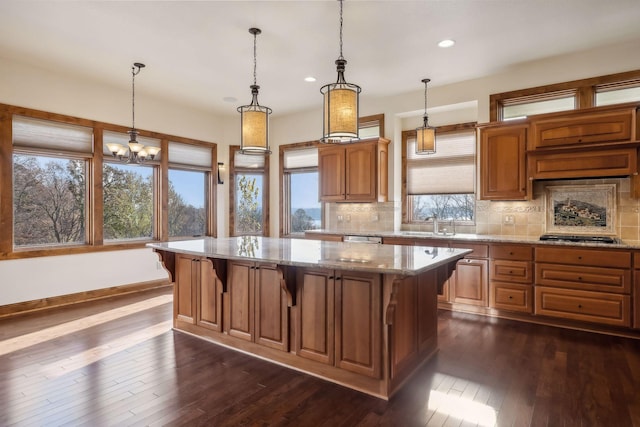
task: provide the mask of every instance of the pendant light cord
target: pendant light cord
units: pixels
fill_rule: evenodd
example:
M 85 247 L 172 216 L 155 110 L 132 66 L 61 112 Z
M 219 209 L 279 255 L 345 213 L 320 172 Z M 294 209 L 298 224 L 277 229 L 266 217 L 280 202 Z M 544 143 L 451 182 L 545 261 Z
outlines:
M 424 114 L 423 118 L 424 122 L 424 127 L 427 127 L 428 125 L 427 103 L 427 86 L 430 80 L 431 79 L 424 79 L 423 82 L 425 83 L 424 102 L 425 105 L 424 110 Z
M 133 66 L 132 67 L 132 129 L 135 130 L 135 75 L 137 74 L 135 69 L 135 65 Z M 138 69 L 139 73 L 140 69 Z
M 257 85 L 257 71 L 256 73 L 257 67 L 257 50 L 256 46 L 257 44 L 256 40 L 257 38 L 257 34 L 258 33 L 254 32 L 254 44 L 253 48 L 254 60 L 254 68 L 253 73 L 254 81 L 254 85 Z
M 340 24 L 339 29 L 340 27 L 339 34 L 339 44 L 340 52 L 339 59 L 344 59 L 343 54 L 343 0 L 340 0 Z

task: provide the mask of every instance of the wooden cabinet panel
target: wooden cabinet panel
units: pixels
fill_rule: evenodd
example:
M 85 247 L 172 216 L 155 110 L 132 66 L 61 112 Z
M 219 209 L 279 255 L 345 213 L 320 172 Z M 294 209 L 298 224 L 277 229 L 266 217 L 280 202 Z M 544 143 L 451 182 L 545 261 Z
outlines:
M 285 351 L 288 351 L 289 346 L 288 329 L 288 313 L 287 298 L 281 284 L 281 276 L 275 265 L 270 266 L 266 265 L 258 264 L 255 270 L 255 342 L 265 346 Z
M 459 248 L 472 249 L 472 252 L 464 256 L 467 258 L 488 258 L 488 244 L 483 244 L 473 243 L 462 241 L 451 241 L 449 245 L 452 248 Z
M 496 244 L 492 244 L 490 248 L 490 258 L 495 259 L 510 260 L 533 261 L 533 246 L 529 245 Z
M 413 365 L 418 358 L 420 341 L 418 324 L 419 306 L 419 293 L 420 289 L 417 283 L 417 277 L 411 276 L 400 279 L 396 278 L 393 283 L 393 292 L 391 298 L 394 305 L 393 315 L 393 319 L 386 319 L 386 322 L 391 322 L 391 326 L 389 334 L 389 344 L 391 348 L 390 372 L 391 378 L 395 378 L 408 366 Z
M 355 144 L 344 149 L 346 153 L 345 184 L 345 199 L 349 201 L 359 201 L 366 200 L 375 201 L 377 198 L 377 183 L 376 164 L 377 149 L 376 145 L 366 144 Z
M 526 148 L 526 140 L 528 125 L 505 125 L 493 127 L 480 128 L 479 134 L 480 138 L 480 200 L 527 200 L 527 179 L 525 158 Z
M 612 268 L 606 268 L 556 264 L 536 263 L 536 284 L 550 286 L 598 291 L 629 294 L 631 290 L 631 270 Z
M 253 280 L 254 262 L 230 261 L 228 271 L 228 282 L 227 286 L 228 300 L 228 308 L 224 322 L 225 330 L 229 335 L 249 341 L 253 341 L 254 309 Z
M 332 270 L 303 268 L 297 270 L 296 281 L 298 287 L 296 296 L 297 300 L 298 313 L 296 333 L 296 355 L 330 365 L 334 365 L 334 323 L 335 313 L 334 309 L 335 297 L 335 284 Z
M 624 295 L 608 293 L 556 288 L 540 286 L 536 286 L 535 293 L 535 314 L 592 322 L 621 326 L 630 326 L 630 295 Z
M 634 316 L 633 321 L 633 327 L 640 330 L 640 271 L 634 271 L 634 289 L 632 293 L 633 297 Z
M 530 261 L 519 261 L 497 260 L 491 260 L 490 265 L 490 279 L 493 280 L 531 284 L 533 279 L 533 269 Z
M 574 247 L 567 248 L 557 247 L 537 247 L 535 251 L 536 262 L 547 263 L 554 263 L 604 267 L 621 268 L 631 268 L 631 253 L 627 251 L 587 249 L 578 249 Z
M 555 114 L 551 117 L 536 118 L 531 120 L 532 149 L 553 148 L 607 142 L 618 142 L 633 141 L 633 128 L 635 112 L 635 108 L 627 108 L 621 111 L 609 111 L 575 112 Z
M 400 245 L 414 245 L 415 240 L 414 238 L 406 237 L 383 237 L 383 244 Z
M 528 169 L 529 179 L 553 179 L 599 177 L 626 176 L 634 174 L 637 170 L 637 148 L 622 148 L 620 149 L 594 149 L 578 152 L 572 151 L 560 153 L 542 153 L 536 152 L 528 154 Z
M 341 235 L 336 234 L 316 233 L 312 233 L 306 232 L 305 235 L 305 239 L 317 240 L 326 241 L 331 241 L 342 242 L 343 240 L 343 236 Z
M 339 201 L 362 202 L 383 202 L 387 200 L 388 194 L 388 145 L 390 141 L 383 138 L 375 138 L 347 145 L 321 145 L 318 152 L 319 160 L 319 197 L 321 201 L 334 202 Z
M 487 292 L 488 294 L 488 281 L 487 276 L 488 264 L 488 260 L 470 259 L 463 259 L 457 262 L 455 271 L 450 282 L 451 302 L 469 304 L 487 307 L 488 303 Z
M 335 365 L 340 368 L 379 379 L 381 372 L 381 307 L 382 296 L 380 275 L 367 273 L 341 272 L 339 277 L 336 277 L 336 323 L 335 327 L 336 335 L 336 358 Z
M 341 146 L 328 146 L 321 148 L 318 152 L 319 190 L 319 199 L 322 201 L 342 201 L 345 197 L 345 149 Z
M 198 325 L 217 332 L 222 332 L 222 285 L 217 278 L 211 261 L 203 258 L 199 263 L 200 271 L 199 290 L 197 299 L 198 303 L 197 318 L 196 322 Z
M 533 286 L 529 285 L 490 281 L 489 306 L 496 309 L 528 313 L 532 313 L 533 309 Z
M 176 255 L 176 272 L 174 294 L 174 312 L 176 315 L 176 320 L 188 323 L 195 324 L 196 292 L 196 283 L 198 278 L 197 261 L 190 257 L 182 255 Z

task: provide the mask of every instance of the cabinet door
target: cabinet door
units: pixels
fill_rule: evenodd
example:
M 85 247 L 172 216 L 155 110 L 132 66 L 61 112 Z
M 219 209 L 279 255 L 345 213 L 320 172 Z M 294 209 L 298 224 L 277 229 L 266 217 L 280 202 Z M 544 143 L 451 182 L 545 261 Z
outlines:
M 637 148 L 622 148 L 620 149 L 592 149 L 588 151 L 556 153 L 552 152 L 536 153 L 531 153 L 528 158 L 528 170 L 530 179 L 556 179 L 602 177 L 633 175 L 637 170 Z
M 527 196 L 526 181 L 526 164 L 525 160 L 527 125 L 511 126 L 485 128 L 480 130 L 480 169 L 481 191 L 480 198 L 484 200 L 526 200 Z
M 451 296 L 451 301 L 455 303 L 461 303 L 482 306 L 486 307 L 488 303 L 487 297 L 488 291 L 488 281 L 487 277 L 488 265 L 488 260 L 470 259 L 461 259 L 456 265 L 456 269 L 450 282 L 453 282 L 450 288 Z
M 217 332 L 222 332 L 222 285 L 217 278 L 211 260 L 203 259 L 199 262 L 200 274 L 198 298 L 197 323 L 198 325 Z
M 299 268 L 296 277 L 297 288 L 296 303 L 298 310 L 296 334 L 296 355 L 330 365 L 334 364 L 334 321 L 335 317 L 334 306 L 335 299 L 334 278 L 332 270 L 319 269 Z
M 364 144 L 360 143 L 352 145 L 346 147 L 346 158 L 345 199 L 351 201 L 356 201 L 373 202 L 377 200 L 377 190 L 376 186 L 377 174 L 377 164 L 376 160 L 377 152 L 377 145 L 369 143 Z
M 258 265 L 255 271 L 255 342 L 265 346 L 285 351 L 288 351 L 288 308 L 285 293 L 281 286 L 280 275 L 275 265 Z
M 340 368 L 379 379 L 381 371 L 381 302 L 382 296 L 380 275 L 368 273 L 340 272 L 340 276 L 336 277 L 336 360 L 335 365 Z
M 318 152 L 319 190 L 319 199 L 322 201 L 340 201 L 345 199 L 345 148 L 341 146 L 322 147 Z
M 228 281 L 227 285 L 228 301 L 228 309 L 225 315 L 224 329 L 230 335 L 252 342 L 253 332 L 254 298 L 253 287 L 255 263 L 242 261 L 229 261 L 228 268 Z
M 174 305 L 175 321 L 179 321 L 194 324 L 195 320 L 196 295 L 195 286 L 198 279 L 198 270 L 197 272 L 198 261 L 190 257 L 182 255 L 176 255 L 176 274 L 174 292 Z

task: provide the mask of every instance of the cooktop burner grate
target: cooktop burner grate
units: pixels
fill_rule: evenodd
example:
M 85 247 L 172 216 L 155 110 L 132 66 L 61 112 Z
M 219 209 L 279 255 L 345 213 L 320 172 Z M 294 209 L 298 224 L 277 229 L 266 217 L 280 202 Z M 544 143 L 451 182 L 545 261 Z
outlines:
M 546 234 L 540 236 L 540 240 L 545 241 L 559 241 L 582 242 L 605 243 L 617 243 L 617 239 L 613 237 L 607 236 L 599 236 L 577 235 L 562 235 Z

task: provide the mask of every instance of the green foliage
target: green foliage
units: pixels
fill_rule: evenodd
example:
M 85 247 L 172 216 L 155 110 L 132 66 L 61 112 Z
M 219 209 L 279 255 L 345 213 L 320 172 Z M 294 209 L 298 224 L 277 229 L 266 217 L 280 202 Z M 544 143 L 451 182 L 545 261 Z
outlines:
M 314 219 L 306 213 L 305 209 L 298 208 L 295 212 L 291 219 L 291 232 L 303 232 L 306 230 L 310 230 L 315 228 Z
M 171 182 L 169 182 L 169 236 L 200 236 L 205 234 L 206 212 L 204 208 L 198 208 L 192 205 L 188 205 L 176 190 Z
M 237 208 L 235 226 L 237 234 L 262 234 L 262 214 L 259 202 L 260 188 L 257 184 L 257 179 L 254 177 L 252 178 L 246 175 L 241 175 L 238 180 L 239 198 Z
M 147 178 L 133 171 L 118 168 L 105 164 L 103 171 L 104 217 L 104 236 L 105 240 L 117 239 L 148 238 L 152 236 L 153 230 L 153 191 L 151 177 Z

